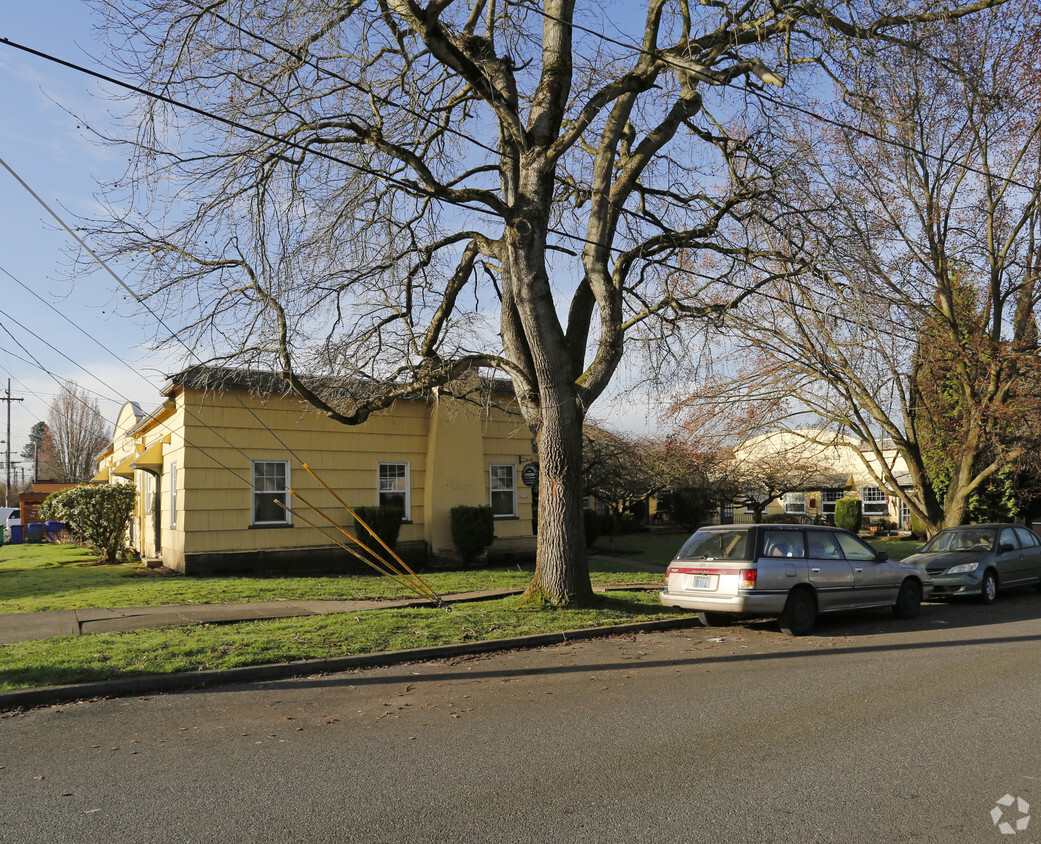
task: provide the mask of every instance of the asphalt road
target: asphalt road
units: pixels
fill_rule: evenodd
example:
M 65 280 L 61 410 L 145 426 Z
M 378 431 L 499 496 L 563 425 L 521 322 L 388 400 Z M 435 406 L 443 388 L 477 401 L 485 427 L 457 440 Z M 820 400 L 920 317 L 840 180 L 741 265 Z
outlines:
M 1033 825 L 1003 836 L 990 814 L 1002 797 L 1022 798 L 1041 817 L 1041 596 L 1024 590 L 994 605 L 927 606 L 917 621 L 897 621 L 887 610 L 822 620 L 815 636 L 788 639 L 772 624 L 639 635 L 498 655 L 155 697 L 64 705 L 0 718 L 0 841 L 5 842 L 436 842 L 1020 842 L 1041 840 Z M 997 821 L 1022 820 L 1016 799 Z

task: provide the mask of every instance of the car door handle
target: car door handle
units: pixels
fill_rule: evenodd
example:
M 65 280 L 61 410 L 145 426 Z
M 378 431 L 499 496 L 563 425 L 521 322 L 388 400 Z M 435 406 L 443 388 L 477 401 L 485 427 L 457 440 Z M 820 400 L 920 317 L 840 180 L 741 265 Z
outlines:
M 811 572 L 816 574 L 821 572 L 819 567 L 815 567 L 811 569 Z
M 857 567 L 854 569 L 855 573 L 863 573 L 864 569 L 860 567 Z

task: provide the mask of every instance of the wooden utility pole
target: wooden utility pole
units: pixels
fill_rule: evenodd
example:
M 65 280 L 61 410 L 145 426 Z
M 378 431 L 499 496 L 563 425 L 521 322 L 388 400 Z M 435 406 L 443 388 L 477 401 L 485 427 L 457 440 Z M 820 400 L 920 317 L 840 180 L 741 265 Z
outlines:
M 11 395 L 11 382 L 8 378 L 5 396 L 0 397 L 0 401 L 7 402 L 6 449 L 5 461 L 6 468 L 5 506 L 10 506 L 11 470 L 11 403 L 14 401 L 23 401 L 22 397 L 14 398 Z

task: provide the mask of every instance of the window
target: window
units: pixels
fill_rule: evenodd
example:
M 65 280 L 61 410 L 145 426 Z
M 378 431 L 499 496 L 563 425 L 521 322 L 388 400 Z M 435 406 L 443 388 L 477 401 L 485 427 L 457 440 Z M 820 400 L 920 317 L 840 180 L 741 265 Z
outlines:
M 844 490 L 822 490 L 822 515 L 829 516 L 834 516 L 835 512 L 835 503 L 844 496 Z
M 887 512 L 886 495 L 884 491 L 877 487 L 861 487 L 861 497 L 863 508 L 863 515 L 867 517 L 874 516 L 884 516 Z
M 1040 544 L 1037 535 L 1025 528 L 1016 526 L 1015 531 L 1016 535 L 1019 539 L 1020 546 L 1025 549 L 1036 547 Z
M 292 506 L 289 498 L 290 476 L 289 460 L 252 460 L 252 525 L 290 525 L 290 514 L 275 502 L 280 501 L 287 506 Z
M 807 533 L 808 541 L 808 553 L 810 558 L 827 560 L 834 559 L 843 559 L 843 554 L 834 535 L 824 531 L 811 531 Z
M 1011 546 L 1010 550 L 1019 550 L 1019 544 L 1014 529 L 1010 528 L 1003 528 L 1000 533 L 999 538 L 999 552 L 1001 552 L 1005 546 Z
M 169 527 L 176 528 L 177 496 L 177 462 L 171 462 L 169 469 L 169 482 L 170 486 L 169 495 Z
M 402 510 L 404 521 L 410 521 L 410 499 L 409 462 L 380 462 L 378 466 L 378 505 L 382 507 L 395 507 Z
M 765 557 L 805 558 L 805 545 L 802 531 L 792 530 L 766 530 L 764 534 L 763 547 L 763 553 Z
M 491 464 L 489 469 L 490 475 L 490 503 L 494 517 L 501 518 L 515 517 L 517 513 L 516 506 L 516 473 L 514 464 Z
M 879 559 L 877 553 L 870 547 L 856 537 L 849 534 L 841 533 L 836 533 L 835 536 L 841 547 L 847 560 L 867 561 Z
M 763 505 L 768 497 L 764 491 L 746 491 L 744 494 L 744 512 L 747 514 L 755 514 L 758 505 Z
M 806 496 L 805 492 L 789 492 L 784 494 L 783 499 L 783 508 L 785 513 L 798 514 L 805 514 L 806 510 Z

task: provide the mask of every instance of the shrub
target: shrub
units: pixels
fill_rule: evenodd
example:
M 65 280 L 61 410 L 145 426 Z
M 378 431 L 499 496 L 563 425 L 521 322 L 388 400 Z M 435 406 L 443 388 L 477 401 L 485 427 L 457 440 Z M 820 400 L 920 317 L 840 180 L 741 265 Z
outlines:
M 797 514 L 791 513 L 782 513 L 766 515 L 762 518 L 762 523 L 767 524 L 802 524 L 806 522 L 806 518 Z
M 588 548 L 592 548 L 599 537 L 601 521 L 597 513 L 591 509 L 584 509 L 583 516 L 586 546 Z
M 845 497 L 835 502 L 835 526 L 855 533 L 860 530 L 862 522 L 862 505 L 859 499 L 851 497 Z
M 94 485 L 84 484 L 49 495 L 40 506 L 39 515 L 42 520 L 58 520 L 64 522 L 72 533 L 91 546 L 108 563 L 115 563 L 125 546 L 125 539 L 136 497 L 136 488 L 134 484 Z
M 474 506 L 459 505 L 450 510 L 451 528 L 453 540 L 465 564 L 470 565 L 494 542 L 494 519 L 491 507 L 486 505 Z
M 910 515 L 910 527 L 912 535 L 916 539 L 924 541 L 927 537 L 927 529 L 924 521 L 912 512 Z
M 392 549 L 396 546 L 404 514 L 402 508 L 392 507 L 358 507 L 353 509 L 359 518 L 372 529 L 385 545 Z M 355 534 L 366 546 L 373 547 L 367 540 L 371 538 L 369 532 L 361 525 L 356 523 Z M 381 548 L 372 548 L 378 553 Z

